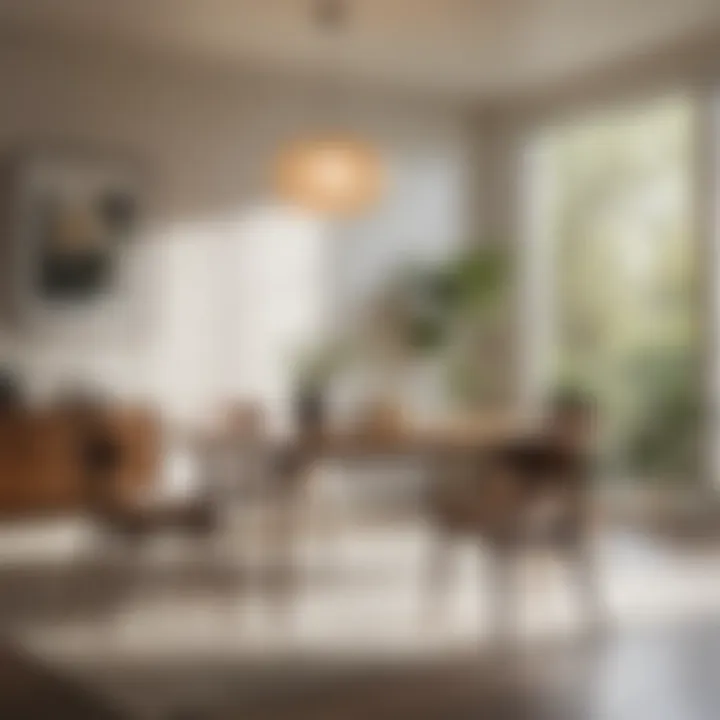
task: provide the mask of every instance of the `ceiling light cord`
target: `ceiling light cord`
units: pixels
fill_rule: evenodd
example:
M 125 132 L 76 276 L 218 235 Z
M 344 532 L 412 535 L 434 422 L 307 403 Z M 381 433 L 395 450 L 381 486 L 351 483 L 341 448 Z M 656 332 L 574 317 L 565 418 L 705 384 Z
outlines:
M 327 31 L 336 31 L 346 26 L 349 18 L 349 8 L 347 0 L 317 0 L 314 9 L 314 17 L 315 21 L 319 27 Z

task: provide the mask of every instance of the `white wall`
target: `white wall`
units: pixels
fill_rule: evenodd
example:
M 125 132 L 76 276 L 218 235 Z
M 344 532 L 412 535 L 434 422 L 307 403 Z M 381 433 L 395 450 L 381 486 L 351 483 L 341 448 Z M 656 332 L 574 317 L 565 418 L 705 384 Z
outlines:
M 0 351 L 23 364 L 34 391 L 48 392 L 64 379 L 85 375 L 123 394 L 147 394 L 159 400 L 170 414 L 187 415 L 206 410 L 224 393 L 259 394 L 273 403 L 279 414 L 287 398 L 287 360 L 299 337 L 319 330 L 329 318 L 354 313 L 388 267 L 410 256 L 435 256 L 467 235 L 474 146 L 471 123 L 460 109 L 423 101 L 367 94 L 343 100 L 342 120 L 379 145 L 387 161 L 391 182 L 383 202 L 359 222 L 332 228 L 279 207 L 272 195 L 269 172 L 274 154 L 282 142 L 304 132 L 318 131 L 338 109 L 328 92 L 235 77 L 215 71 L 82 54 L 77 51 L 4 47 L 0 52 L 0 149 L 54 140 L 128 153 L 140 159 L 147 173 L 151 216 L 146 233 L 133 244 L 131 286 L 138 313 L 133 333 L 69 343 L 3 332 Z

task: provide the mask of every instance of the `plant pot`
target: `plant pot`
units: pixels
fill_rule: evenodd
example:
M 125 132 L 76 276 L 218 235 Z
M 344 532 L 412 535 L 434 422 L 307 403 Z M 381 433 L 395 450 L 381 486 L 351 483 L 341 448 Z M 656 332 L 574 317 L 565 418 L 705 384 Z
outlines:
M 325 403 L 324 392 L 319 388 L 305 388 L 300 390 L 297 394 L 295 402 L 295 410 L 297 429 L 302 433 L 315 433 L 320 431 L 324 428 L 325 422 Z

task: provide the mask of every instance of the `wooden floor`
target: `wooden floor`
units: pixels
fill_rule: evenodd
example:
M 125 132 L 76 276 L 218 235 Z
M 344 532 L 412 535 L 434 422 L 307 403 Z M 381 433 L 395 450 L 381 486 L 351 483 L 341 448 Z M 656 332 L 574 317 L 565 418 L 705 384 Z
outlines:
M 419 720 L 487 718 L 491 720 L 635 720 L 646 717 L 655 720 L 713 720 L 720 716 L 720 684 L 717 677 L 720 666 L 720 623 L 707 620 L 687 626 L 648 630 L 563 645 L 536 647 L 530 652 L 449 659 L 442 663 L 410 671 L 398 669 L 330 682 L 307 683 L 281 693 L 276 689 L 243 704 L 225 684 L 225 697 L 196 710 L 199 717 L 215 720 L 250 718 L 266 720 L 294 720 L 415 718 Z
M 252 596 L 237 563 L 213 565 L 203 561 L 177 563 L 187 552 L 145 559 L 142 568 L 113 566 L 107 557 L 70 554 L 55 535 L 41 541 L 38 532 L 23 538 L 6 536 L 0 546 L 6 555 L 0 565 L 0 617 L 16 648 L 0 652 L 0 720 L 136 718 L 158 720 L 376 720 L 414 718 L 421 720 L 716 720 L 720 715 L 720 553 L 718 548 L 681 549 L 648 539 L 610 544 L 606 555 L 608 590 L 614 590 L 615 623 L 601 635 L 553 625 L 548 633 L 524 634 L 510 651 L 490 647 L 478 631 L 477 602 L 482 599 L 472 553 L 453 587 L 446 632 L 407 614 L 418 588 L 412 568 L 415 536 L 388 537 L 373 531 L 373 543 L 350 544 L 339 557 L 344 572 L 319 574 L 311 562 L 306 570 L 300 604 L 314 610 L 313 623 L 299 623 L 295 633 L 255 630 L 255 619 L 271 623 L 274 614 L 255 616 Z M 419 639 L 398 655 L 386 652 L 417 636 L 406 633 L 419 625 L 440 642 Z M 372 639 L 373 654 L 358 652 L 362 635 Z M 538 588 L 532 598 L 536 606 L 545 595 Z M 344 610 L 334 619 L 326 616 L 332 608 Z M 391 644 L 378 642 L 381 636 L 395 637 Z M 283 644 L 268 649 L 273 636 Z
M 46 667 L 36 660 L 15 649 L 6 646 L 0 650 L 0 717 L 4 720 L 120 720 L 125 716 L 98 694 L 76 682 L 60 676 Z
M 487 718 L 491 720 L 697 720 L 715 720 L 720 710 L 720 620 L 706 618 L 689 624 L 578 639 L 500 653 L 485 652 L 448 658 L 410 667 L 381 666 L 339 669 L 327 666 L 280 668 L 264 678 L 240 667 L 186 663 L 184 669 L 155 667 L 148 672 L 147 683 L 164 681 L 166 701 L 161 711 L 140 717 L 193 720 L 344 720 L 413 718 L 418 720 Z M 9 720 L 98 720 L 127 718 L 99 700 L 91 690 L 59 677 L 13 651 L 0 652 L 0 717 Z M 186 675 L 192 683 L 204 679 L 205 695 L 192 702 L 179 700 Z M 177 689 L 178 702 L 173 703 L 173 687 Z

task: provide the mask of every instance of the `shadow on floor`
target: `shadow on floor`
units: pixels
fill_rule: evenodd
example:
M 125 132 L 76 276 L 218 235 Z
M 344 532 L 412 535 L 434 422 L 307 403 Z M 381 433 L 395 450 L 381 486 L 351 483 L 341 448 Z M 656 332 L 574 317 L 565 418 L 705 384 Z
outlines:
M 109 702 L 77 683 L 57 675 L 18 650 L 5 647 L 0 650 L 0 717 L 9 720 L 123 720 L 126 716 L 112 707 Z

